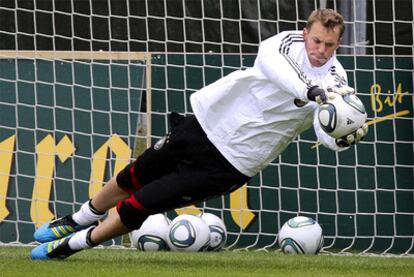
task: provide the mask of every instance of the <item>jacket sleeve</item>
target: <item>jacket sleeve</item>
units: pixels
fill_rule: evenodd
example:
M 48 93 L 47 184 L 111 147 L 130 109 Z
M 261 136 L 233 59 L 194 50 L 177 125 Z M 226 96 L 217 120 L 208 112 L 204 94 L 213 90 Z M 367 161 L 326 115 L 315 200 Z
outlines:
M 293 94 L 295 98 L 300 99 L 304 101 L 308 101 L 307 94 L 308 89 L 312 86 L 311 82 L 292 56 L 300 54 L 297 53 L 293 54 L 292 44 L 297 43 L 303 44 L 303 35 L 297 32 L 283 32 L 266 40 L 261 43 L 255 63 L 255 65 L 265 76 L 269 80 L 282 90 Z

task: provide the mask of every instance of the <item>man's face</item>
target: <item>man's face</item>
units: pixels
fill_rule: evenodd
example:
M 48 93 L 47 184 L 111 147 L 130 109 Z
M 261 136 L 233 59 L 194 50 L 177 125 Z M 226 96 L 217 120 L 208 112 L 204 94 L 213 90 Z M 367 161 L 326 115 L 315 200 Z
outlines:
M 320 22 L 316 21 L 312 25 L 309 29 L 304 28 L 303 33 L 304 40 L 305 42 L 305 46 L 309 60 L 312 66 L 318 67 L 322 66 L 331 58 L 335 51 L 339 47 L 340 41 L 340 31 L 339 27 L 335 27 L 333 30 L 325 28 Z

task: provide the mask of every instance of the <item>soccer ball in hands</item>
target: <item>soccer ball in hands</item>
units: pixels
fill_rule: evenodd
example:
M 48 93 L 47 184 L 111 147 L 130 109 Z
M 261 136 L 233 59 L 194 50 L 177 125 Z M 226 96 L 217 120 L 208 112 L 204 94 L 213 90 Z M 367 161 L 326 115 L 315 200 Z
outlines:
M 288 254 L 318 254 L 321 249 L 323 245 L 323 239 L 322 228 L 316 221 L 311 218 L 303 216 L 297 216 L 287 221 L 282 227 L 279 232 L 278 237 L 278 243 L 283 253 Z
M 221 250 L 224 246 L 226 242 L 227 238 L 227 230 L 223 220 L 214 214 L 210 213 L 202 213 L 198 215 L 198 216 L 206 222 L 209 227 L 210 231 L 210 243 L 206 250 L 209 251 L 217 251 Z
M 130 233 L 131 245 L 139 250 L 146 251 L 151 251 L 168 250 L 167 239 L 167 234 L 170 222 L 170 221 L 165 215 L 160 213 L 161 214 L 157 214 L 149 216 L 138 230 L 135 230 Z
M 188 214 L 180 215 L 173 219 L 169 226 L 168 231 L 167 241 L 169 248 L 173 251 L 184 251 L 191 252 L 204 251 L 209 246 L 210 242 L 210 230 L 208 224 L 204 220 L 199 217 L 195 215 Z
M 341 95 L 334 92 L 330 92 L 332 97 L 328 97 L 327 103 L 320 105 L 318 113 L 318 118 L 322 129 L 330 136 L 337 139 L 342 138 L 354 132 L 364 124 L 367 118 L 367 114 L 364 106 L 360 99 L 354 94 L 349 94 Z

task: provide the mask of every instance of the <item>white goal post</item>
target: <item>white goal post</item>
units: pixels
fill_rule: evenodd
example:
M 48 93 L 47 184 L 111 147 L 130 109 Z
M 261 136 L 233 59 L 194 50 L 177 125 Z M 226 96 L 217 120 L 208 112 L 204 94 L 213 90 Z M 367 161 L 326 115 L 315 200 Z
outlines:
M 413 0 L 389 1 L 267 1 L 192 1 L 97 1 L 89 0 L 70 3 L 36 4 L 26 1 L 0 4 L 0 244 L 33 244 L 33 230 L 45 221 L 73 212 L 131 160 L 168 131 L 168 114 L 173 111 L 192 115 L 188 99 L 192 93 L 234 70 L 252 66 L 259 41 L 283 30 L 303 28 L 309 10 L 324 6 L 338 9 L 344 16 L 347 29 L 338 56 L 347 71 L 350 83 L 358 92 L 368 111 L 370 132 L 364 141 L 347 151 L 336 153 L 318 146 L 312 130 L 305 132 L 290 145 L 283 154 L 238 191 L 194 206 L 167 212 L 170 218 L 182 213 L 211 212 L 221 217 L 229 230 L 227 249 L 248 249 L 277 250 L 277 233 L 285 221 L 299 214 L 315 218 L 322 226 L 325 238 L 323 251 L 345 253 L 370 253 L 412 255 L 414 251 L 414 118 L 413 14 Z M 124 238 L 117 238 L 104 245 L 125 245 Z

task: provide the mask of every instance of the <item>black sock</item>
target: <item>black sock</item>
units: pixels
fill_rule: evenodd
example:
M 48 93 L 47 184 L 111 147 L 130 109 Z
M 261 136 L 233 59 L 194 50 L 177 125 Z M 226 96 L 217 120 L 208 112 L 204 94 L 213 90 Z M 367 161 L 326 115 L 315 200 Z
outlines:
M 89 202 L 89 207 L 91 211 L 92 212 L 97 215 L 101 215 L 105 214 L 105 212 L 101 212 L 96 209 L 92 204 L 92 199 L 90 199 Z
M 91 239 L 91 235 L 92 231 L 96 228 L 94 227 L 92 228 L 90 228 L 87 233 L 86 238 L 86 242 L 90 247 L 94 247 L 98 245 L 99 244 L 94 243 Z

